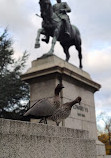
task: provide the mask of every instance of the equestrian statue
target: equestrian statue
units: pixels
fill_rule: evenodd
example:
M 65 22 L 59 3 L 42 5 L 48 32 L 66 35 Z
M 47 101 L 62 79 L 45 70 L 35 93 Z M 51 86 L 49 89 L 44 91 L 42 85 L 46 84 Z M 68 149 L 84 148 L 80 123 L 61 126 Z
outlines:
M 82 68 L 82 59 L 81 44 L 81 40 L 80 33 L 77 27 L 73 25 L 70 24 L 70 20 L 68 15 L 66 14 L 69 12 L 71 12 L 71 10 L 67 3 L 60 0 L 57 0 L 57 2 L 53 7 L 50 1 L 51 0 L 40 0 L 39 2 L 40 6 L 41 16 L 43 20 L 42 23 L 42 28 L 38 30 L 37 35 L 35 46 L 35 48 L 39 48 L 40 46 L 40 35 L 42 34 L 46 36 L 41 40 L 47 43 L 49 42 L 50 35 L 52 38 L 52 43 L 49 52 L 43 55 L 44 57 L 47 56 L 52 55 L 54 51 L 54 47 L 57 41 L 59 41 L 63 48 L 64 52 L 66 55 L 66 59 L 67 63 L 70 57 L 69 50 L 70 46 L 73 46 L 73 44 L 78 52 L 79 62 L 79 68 L 83 69 Z

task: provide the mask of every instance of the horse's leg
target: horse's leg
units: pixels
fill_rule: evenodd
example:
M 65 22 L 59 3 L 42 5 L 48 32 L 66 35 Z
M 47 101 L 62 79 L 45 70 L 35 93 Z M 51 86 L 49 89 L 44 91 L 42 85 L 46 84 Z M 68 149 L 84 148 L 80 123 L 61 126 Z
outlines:
M 47 55 L 53 54 L 54 50 L 54 47 L 59 36 L 61 25 L 63 23 L 60 22 L 57 27 L 54 31 L 54 35 L 53 36 L 51 48 L 47 54 L 49 54 Z
M 82 65 L 82 54 L 81 49 L 81 45 L 77 46 L 76 47 L 76 48 L 78 51 L 79 62 L 81 63 L 79 63 L 79 67 L 81 70 L 83 66 Z
M 70 57 L 69 50 L 69 48 L 65 46 L 63 46 L 63 47 L 64 52 L 66 55 L 66 59 L 67 63 Z
M 52 43 L 51 48 L 47 54 L 48 55 L 49 55 L 53 54 L 54 50 L 54 46 L 55 46 L 57 39 L 55 35 L 52 40 Z
M 42 27 L 41 30 L 40 28 L 37 32 L 37 35 L 35 44 L 35 48 L 39 48 L 40 46 L 40 34 L 42 33 L 43 29 Z

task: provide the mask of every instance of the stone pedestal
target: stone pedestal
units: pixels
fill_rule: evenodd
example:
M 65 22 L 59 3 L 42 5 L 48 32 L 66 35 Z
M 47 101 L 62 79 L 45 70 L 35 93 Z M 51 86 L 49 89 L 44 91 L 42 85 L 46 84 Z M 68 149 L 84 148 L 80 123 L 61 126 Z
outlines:
M 26 73 L 22 75 L 22 79 L 30 84 L 30 105 L 32 105 L 39 99 L 41 99 L 47 97 L 53 97 L 54 95 L 54 90 L 56 86 L 59 82 L 60 76 L 62 76 L 62 82 L 65 88 L 63 90 L 61 94 L 61 102 L 63 103 L 68 102 L 74 100 L 77 96 L 81 96 L 82 100 L 81 105 L 76 104 L 73 108 L 70 117 L 66 119 L 62 125 L 66 127 L 83 130 L 85 130 L 89 131 L 89 136 L 92 140 L 97 138 L 97 135 L 96 123 L 95 112 L 94 93 L 99 90 L 100 86 L 99 84 L 93 81 L 88 73 L 80 69 L 69 63 L 68 63 L 54 55 L 53 55 L 46 58 L 41 58 L 36 60 L 32 62 L 32 66 L 31 67 Z
M 65 88 L 63 90 L 60 95 L 61 97 L 61 103 L 69 102 L 70 101 L 74 100 L 77 96 L 81 96 L 82 100 L 81 105 L 75 104 L 72 109 L 71 114 L 61 125 L 67 127 L 78 130 L 87 130 L 89 133 L 88 139 L 92 139 L 96 140 L 97 148 L 96 146 L 97 152 L 97 157 L 100 158 L 106 158 L 105 153 L 105 149 L 104 145 L 97 140 L 97 135 L 96 123 L 95 110 L 94 93 L 99 90 L 101 86 L 97 83 L 91 79 L 90 75 L 86 72 L 80 69 L 69 63 L 68 63 L 54 55 L 53 55 L 46 58 L 40 58 L 32 62 L 32 66 L 31 67 L 26 73 L 21 76 L 23 80 L 29 83 L 30 85 L 30 106 L 31 106 L 39 99 L 41 99 L 47 97 L 53 97 L 54 95 L 54 90 L 56 86 L 60 81 L 61 77 L 62 78 L 62 82 Z M 47 123 L 50 124 L 54 124 L 56 123 L 50 122 Z
M 92 139 L 96 140 L 97 158 L 110 158 L 105 155 L 105 149 L 104 145 L 97 140 L 97 134 L 96 123 L 95 110 L 94 93 L 99 90 L 101 86 L 97 83 L 91 79 L 90 75 L 86 72 L 80 69 L 69 63 L 68 63 L 54 55 L 53 55 L 46 58 L 40 58 L 34 61 L 32 61 L 32 65 L 30 69 L 24 74 L 21 76 L 23 80 L 29 83 L 30 87 L 30 106 L 31 106 L 39 99 L 45 98 L 48 97 L 53 97 L 54 95 L 54 90 L 56 86 L 60 81 L 62 77 L 62 82 L 65 88 L 63 90 L 60 95 L 61 97 L 61 103 L 69 102 L 70 101 L 74 100 L 77 96 L 81 96 L 82 100 L 81 105 L 75 104 L 72 109 L 71 114 L 61 125 L 70 128 L 78 130 L 87 130 L 89 133 L 89 138 L 87 139 Z M 50 125 L 55 124 L 54 122 L 48 121 L 49 126 Z

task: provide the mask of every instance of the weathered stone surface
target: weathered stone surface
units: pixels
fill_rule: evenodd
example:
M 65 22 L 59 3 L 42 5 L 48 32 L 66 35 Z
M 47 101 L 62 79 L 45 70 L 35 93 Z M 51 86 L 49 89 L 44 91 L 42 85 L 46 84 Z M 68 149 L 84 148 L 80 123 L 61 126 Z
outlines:
M 100 89 L 100 85 L 93 81 L 88 73 L 76 67 L 53 55 L 49 57 L 45 58 L 36 60 L 32 62 L 32 66 L 23 76 L 22 74 L 22 79 L 29 83 L 30 85 L 30 95 L 31 93 L 30 100 L 30 105 L 32 105 L 39 99 L 45 98 L 48 97 L 53 97 L 54 95 L 54 89 L 59 82 L 59 76 L 62 75 L 62 80 L 63 84 L 65 87 L 61 94 L 61 102 L 63 103 L 68 102 L 74 100 L 77 96 L 81 96 L 82 100 L 81 105 L 74 105 L 72 109 L 70 117 L 64 121 L 64 123 L 60 126 L 64 125 L 66 127 L 77 129 L 85 130 L 85 129 L 89 131 L 90 138 L 92 138 L 96 139 L 97 137 L 96 120 L 95 113 L 94 92 Z M 49 122 L 50 125 L 55 125 L 55 123 L 53 122 Z
M 86 131 L 82 131 L 61 127 L 57 127 L 32 123 L 16 121 L 0 119 L 0 158 L 75 158 L 73 157 L 80 158 L 96 158 L 96 144 L 95 140 L 88 139 L 88 132 Z
M 61 59 L 54 55 L 53 55 L 51 56 L 50 56 L 46 58 L 41 58 L 32 62 L 32 66 L 26 73 L 21 76 L 23 80 L 27 80 L 27 81 L 31 79 L 43 76 L 57 72 L 60 73 L 62 73 L 71 77 L 91 87 L 94 91 L 99 90 L 100 86 L 99 84 L 93 81 L 88 73 L 67 62 Z
M 105 155 L 103 156 L 97 156 L 97 158 L 111 158 L 111 155 Z
M 7 134 L 9 135 L 10 134 L 30 135 L 44 136 L 49 137 L 68 137 L 81 138 L 88 139 L 89 137 L 89 132 L 85 130 L 76 130 L 69 128 L 61 127 L 57 128 L 57 126 L 52 126 L 41 124 L 27 122 L 15 121 L 10 120 L 0 119 L 0 133 Z
M 74 100 L 77 96 L 81 96 L 82 100 L 81 105 L 75 104 L 72 109 L 71 114 L 65 121 L 61 123 L 61 126 L 63 126 L 75 129 L 81 130 L 85 130 L 89 131 L 89 138 L 92 139 L 97 139 L 97 132 L 96 123 L 95 110 L 94 93 L 99 90 L 101 86 L 97 83 L 93 81 L 88 73 L 80 69 L 69 63 L 68 63 L 54 55 L 51 56 L 46 58 L 41 58 L 36 60 L 32 62 L 32 65 L 30 69 L 23 75 L 22 74 L 22 79 L 30 84 L 30 90 L 31 96 L 30 101 L 31 99 L 31 106 L 36 100 L 41 99 L 47 97 L 53 97 L 54 93 L 54 89 L 59 82 L 59 76 L 62 76 L 62 81 L 64 86 L 65 86 L 64 90 L 60 93 L 61 99 L 61 103 L 69 102 L 70 101 Z M 105 156 L 105 150 L 104 145 L 101 145 L 97 143 L 97 155 L 101 157 L 101 154 Z M 49 122 L 48 120 L 48 124 L 53 125 L 55 125 L 55 123 L 51 121 Z
M 97 148 L 97 155 L 100 156 L 105 156 L 106 155 L 105 146 L 103 143 L 97 140 L 96 142 Z

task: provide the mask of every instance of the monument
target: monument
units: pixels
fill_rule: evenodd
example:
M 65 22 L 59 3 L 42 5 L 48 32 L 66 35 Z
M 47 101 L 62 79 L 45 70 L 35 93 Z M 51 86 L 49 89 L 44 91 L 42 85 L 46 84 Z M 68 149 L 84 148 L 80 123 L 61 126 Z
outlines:
M 105 148 L 103 144 L 98 141 L 97 136 L 96 120 L 95 111 L 94 93 L 102 87 L 97 83 L 91 79 L 90 75 L 86 72 L 82 70 L 83 66 L 82 65 L 82 58 L 81 39 L 79 29 L 75 26 L 71 25 L 69 17 L 66 13 L 71 12 L 71 10 L 67 3 L 60 0 L 57 0 L 57 5 L 56 3 L 53 7 L 50 0 L 40 0 L 39 5 L 40 3 L 41 16 L 43 20 L 42 24 L 42 28 L 38 30 L 37 38 L 36 39 L 35 48 L 40 48 L 40 34 L 45 35 L 45 38 L 41 40 L 48 43 L 51 35 L 52 38 L 52 44 L 50 49 L 48 53 L 46 53 L 40 58 L 32 62 L 32 66 L 22 77 L 23 80 L 29 83 L 30 87 L 30 107 L 36 102 L 36 100 L 44 98 L 53 97 L 53 91 L 55 87 L 60 81 L 60 75 L 62 78 L 62 82 L 65 88 L 61 93 L 61 104 L 74 100 L 77 96 L 81 96 L 82 100 L 80 107 L 78 104 L 73 106 L 73 110 L 71 111 L 71 115 L 66 120 L 62 122 L 61 126 L 74 129 L 81 130 L 85 130 L 89 132 L 89 139 L 94 139 L 97 145 L 96 147 L 97 151 L 96 155 L 101 158 L 105 153 Z M 79 68 L 76 67 L 68 62 L 70 57 L 68 48 L 74 44 L 78 52 L 79 62 Z M 54 47 L 57 41 L 59 41 L 63 48 L 64 52 L 66 55 L 66 61 L 63 60 L 54 55 L 53 56 L 54 51 Z M 54 122 L 48 121 L 48 124 L 54 125 Z
M 79 95 L 82 99 L 81 104 L 75 104 L 72 109 L 70 116 L 60 124 L 61 128 L 56 126 L 55 122 L 48 120 L 48 125 L 41 124 L 37 124 L 38 120 L 31 120 L 31 123 L 27 122 L 22 122 L 0 119 L 0 123 L 1 153 L 2 157 L 9 158 L 17 158 L 21 157 L 34 158 L 51 158 L 49 157 L 58 158 L 110 158 L 105 155 L 105 149 L 104 145 L 97 140 L 97 134 L 96 123 L 95 110 L 94 93 L 101 88 L 100 84 L 93 81 L 89 74 L 83 70 L 82 62 L 81 41 L 79 30 L 74 26 L 71 25 L 68 15 L 66 13 L 72 11 L 66 2 L 61 2 L 61 0 L 57 0 L 57 4 L 53 6 L 49 0 L 40 0 L 41 16 L 43 20 L 42 24 L 42 28 L 38 30 L 35 46 L 36 48 L 40 48 L 40 34 L 44 34 L 45 38 L 41 40 L 47 43 L 49 42 L 49 37 L 52 36 L 52 43 L 51 48 L 48 53 L 45 54 L 41 57 L 36 60 L 32 61 L 32 66 L 21 77 L 24 81 L 29 83 L 30 87 L 30 107 L 38 100 L 45 98 L 54 97 L 54 89 L 60 81 L 65 87 L 60 94 L 61 104 L 74 100 Z M 78 51 L 79 61 L 79 68 L 67 62 L 70 57 L 68 49 L 74 44 Z M 60 41 L 60 45 L 61 44 L 66 55 L 66 61 L 59 58 L 53 54 L 56 41 Z
M 78 96 L 81 96 L 82 100 L 80 105 L 76 104 L 73 108 L 71 112 L 71 115 L 60 125 L 64 127 L 82 131 L 86 130 L 89 133 L 88 140 L 95 140 L 97 144 L 96 148 L 97 150 L 97 155 L 102 157 L 97 157 L 100 158 L 104 158 L 101 156 L 105 155 L 105 150 L 104 145 L 97 140 L 97 134 L 96 123 L 95 110 L 94 93 L 100 89 L 100 85 L 92 80 L 89 74 L 88 73 L 61 59 L 54 55 L 44 58 L 40 58 L 32 62 L 32 66 L 31 67 L 26 73 L 22 75 L 22 79 L 30 84 L 30 106 L 31 106 L 39 99 L 51 97 L 53 97 L 54 93 L 54 89 L 56 85 L 60 82 L 59 80 L 60 78 L 58 77 L 62 76 L 62 82 L 64 86 L 65 87 L 61 93 L 61 103 L 64 103 L 73 100 Z M 56 126 L 55 122 L 52 122 L 48 120 L 48 125 L 52 125 Z M 32 122 L 39 122 L 39 120 L 32 120 Z
M 69 50 L 70 46 L 76 45 L 75 46 L 78 52 L 79 62 L 80 60 L 79 67 L 82 68 L 82 61 L 81 44 L 81 40 L 80 33 L 77 27 L 73 25 L 70 24 L 70 21 L 68 16 L 66 13 L 71 11 L 67 3 L 65 2 L 61 2 L 61 0 L 57 0 L 57 4 L 53 6 L 52 5 L 50 1 L 51 0 L 40 0 L 39 5 L 40 3 L 41 16 L 43 20 L 42 24 L 42 28 L 38 30 L 35 46 L 35 48 L 39 48 L 40 46 L 40 34 L 44 34 L 46 37 L 45 39 L 41 39 L 47 43 L 49 42 L 49 38 L 51 35 L 52 39 L 52 44 L 50 49 L 49 52 L 43 55 L 44 57 L 53 54 L 54 50 L 54 47 L 56 43 L 56 41 L 59 41 L 63 48 L 64 52 L 66 56 L 66 61 L 68 61 L 70 57 Z
M 61 102 L 64 103 L 73 100 L 78 96 L 81 96 L 82 99 L 80 107 L 77 103 L 72 109 L 71 114 L 61 125 L 62 126 L 73 129 L 78 130 L 85 130 L 89 132 L 89 139 L 94 139 L 97 143 L 97 149 L 98 155 L 105 155 L 105 150 L 104 145 L 97 141 L 97 132 L 96 123 L 95 110 L 94 93 L 100 89 L 100 85 L 92 80 L 89 74 L 88 73 L 61 59 L 54 55 L 44 58 L 40 58 L 32 62 L 32 66 L 31 67 L 26 73 L 22 75 L 22 79 L 30 84 L 30 103 L 31 107 L 38 99 L 53 97 L 54 93 L 54 89 L 56 85 L 60 82 L 59 80 L 59 76 L 62 76 L 62 82 L 65 88 L 63 90 L 61 94 Z M 54 125 L 56 126 L 55 122 L 52 122 L 48 120 L 48 125 Z M 35 120 L 32 120 L 32 122 L 35 122 Z M 36 120 L 36 122 L 39 122 L 39 120 Z

